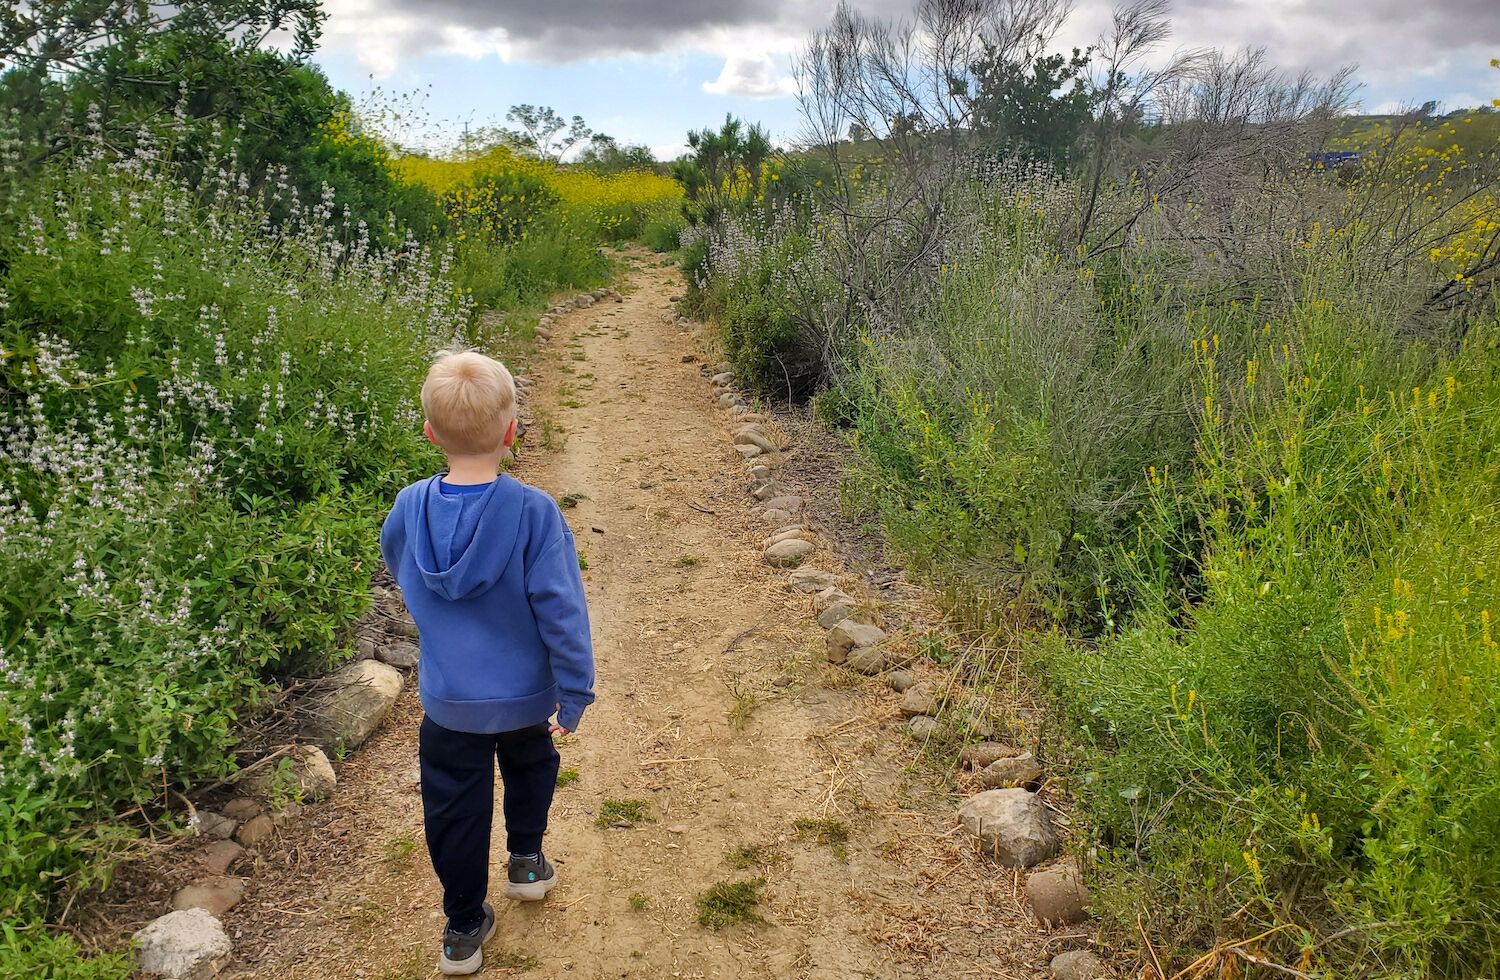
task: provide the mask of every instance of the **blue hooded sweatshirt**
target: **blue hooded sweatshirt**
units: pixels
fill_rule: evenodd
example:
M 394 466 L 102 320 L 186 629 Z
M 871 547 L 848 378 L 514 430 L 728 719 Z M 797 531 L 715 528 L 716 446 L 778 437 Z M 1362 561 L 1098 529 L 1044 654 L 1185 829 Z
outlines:
M 424 709 L 435 723 L 458 732 L 481 733 L 511 731 L 546 721 L 556 709 L 558 725 L 576 731 L 584 709 L 593 702 L 594 663 L 584 591 L 574 539 L 555 502 L 543 492 L 503 474 L 480 492 L 443 492 L 440 474 L 402 489 L 382 529 L 381 550 L 420 633 L 419 690 Z

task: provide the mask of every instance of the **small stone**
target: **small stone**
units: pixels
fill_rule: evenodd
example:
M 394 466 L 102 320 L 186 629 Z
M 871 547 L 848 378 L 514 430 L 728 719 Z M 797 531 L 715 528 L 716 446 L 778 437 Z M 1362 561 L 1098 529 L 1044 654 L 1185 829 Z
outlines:
M 1045 926 L 1064 926 L 1084 921 L 1088 916 L 1089 894 L 1077 866 L 1070 861 L 1065 861 L 1052 868 L 1031 874 L 1026 882 L 1026 892 L 1034 914 Z
M 765 482 L 751 489 L 750 495 L 758 501 L 765 501 L 775 497 L 781 492 L 778 484 L 771 482 Z
M 259 815 L 264 812 L 264 808 L 260 801 L 244 797 L 229 800 L 222 809 L 225 816 L 236 823 L 240 823 Z
M 762 480 L 769 480 L 774 473 L 770 467 L 763 464 L 756 464 L 751 467 L 750 474 L 753 479 Z
M 1042 771 L 1030 752 L 1025 752 L 1016 757 L 998 759 L 980 771 L 980 782 L 987 788 L 1003 788 L 1025 786 L 1037 782 L 1042 777 Z
M 280 797 L 309 802 L 321 801 L 331 795 L 336 785 L 336 776 L 330 762 L 324 752 L 316 746 L 306 745 L 297 747 L 283 759 L 270 762 L 250 773 L 241 783 L 248 792 L 264 798 Z
M 1058 955 L 1051 961 L 1050 970 L 1054 980 L 1109 980 L 1111 973 L 1103 961 L 1094 953 L 1087 951 L 1070 951 Z
M 763 546 L 768 547 L 787 540 L 811 540 L 808 532 L 800 527 L 796 526 L 779 530 L 766 539 Z
M 764 553 L 764 560 L 774 567 L 790 567 L 799 564 L 808 556 L 816 551 L 816 546 L 811 542 L 800 539 L 787 539 L 768 547 Z
M 746 405 L 740 404 L 731 405 L 728 411 L 731 416 L 742 416 L 749 412 L 749 409 Z
M 922 715 L 936 715 L 939 709 L 938 699 L 934 696 L 929 685 L 925 683 L 919 683 L 907 689 L 904 693 L 900 707 L 902 714 L 909 718 Z
M 717 407 L 721 409 L 726 409 L 737 404 L 744 404 L 739 395 L 732 392 L 726 392 L 718 397 L 716 401 Z
M 753 427 L 734 434 L 732 438 L 733 443 L 737 445 L 750 445 L 758 447 L 763 453 L 771 453 L 776 451 L 777 447 L 775 443 L 761 431 Z
M 392 624 L 392 631 L 398 635 L 411 639 L 420 639 L 420 633 L 416 624 L 409 615 L 402 615 L 395 618 Z
M 859 623 L 852 620 L 846 620 L 837 624 L 829 633 L 826 640 L 827 659 L 834 664 L 844 663 L 853 651 L 876 646 L 886 639 L 886 632 L 872 625 Z
M 741 455 L 745 460 L 753 459 L 762 455 L 762 451 L 757 446 L 743 445 L 736 445 L 732 448 Z
M 805 501 L 800 496 L 787 495 L 772 498 L 763 502 L 762 506 L 769 510 L 777 510 L 786 512 L 794 515 L 800 513 L 803 508 Z
M 171 912 L 156 919 L 134 935 L 137 961 L 142 973 L 148 976 L 169 977 L 179 980 L 206 980 L 218 974 L 231 955 L 232 945 L 219 920 L 206 910 L 196 908 Z
M 229 838 L 237 825 L 237 821 L 217 812 L 209 810 L 198 810 L 196 814 L 196 820 L 194 826 L 198 835 L 208 839 L 223 841 Z
M 813 601 L 814 612 L 820 613 L 836 604 L 853 605 L 855 601 L 843 590 L 836 586 L 830 586 L 815 595 Z
M 202 849 L 198 854 L 199 859 L 206 871 L 213 875 L 226 875 L 229 869 L 244 853 L 243 847 L 231 840 L 220 840 Z
M 1006 743 L 987 741 L 965 746 L 960 753 L 961 761 L 973 769 L 983 769 L 1000 759 L 1014 757 L 1020 754 L 1020 750 Z
M 355 656 L 356 661 L 373 659 L 376 656 L 377 648 L 374 641 L 366 637 L 360 637 L 356 639 L 355 648 L 356 651 Z
M 774 525 L 778 524 L 782 524 L 793 519 L 794 515 L 786 511 L 776 509 L 772 509 L 761 512 L 761 520 L 766 523 Z M 735 447 L 741 449 L 754 447 Z
M 887 677 L 887 681 L 896 693 L 904 693 L 917 683 L 916 675 L 911 670 L 901 669 L 890 672 Z
M 355 748 L 366 740 L 386 717 L 401 691 L 403 677 L 394 667 L 375 661 L 363 661 L 346 666 L 330 678 L 333 690 L 325 694 L 317 695 L 303 723 L 303 732 L 314 742 L 329 750 L 336 747 Z
M 835 584 L 835 577 L 833 573 L 823 570 L 812 568 L 800 568 L 790 574 L 788 578 L 789 587 L 796 591 L 806 593 L 818 593 Z
M 734 375 L 730 372 L 722 372 L 714 375 L 710 380 L 712 384 L 717 387 L 726 387 L 730 385 L 734 382 Z
M 420 648 L 415 644 L 405 641 L 396 641 L 379 646 L 376 651 L 376 658 L 381 662 L 400 669 L 410 669 L 416 666 L 420 657 Z
M 945 724 L 936 718 L 925 715 L 918 715 L 908 719 L 907 724 L 908 733 L 914 738 L 920 741 L 944 741 L 950 736 L 950 730 Z
M 838 602 L 817 614 L 817 621 L 823 629 L 832 629 L 842 622 L 849 620 L 857 622 L 866 622 L 867 618 L 859 613 L 858 609 L 853 605 L 852 600 Z
M 196 908 L 205 910 L 215 916 L 221 916 L 240 903 L 244 896 L 244 883 L 241 879 L 223 877 L 193 883 L 179 889 L 173 896 L 172 907 L 178 911 Z
M 960 809 L 960 818 L 965 829 L 977 839 L 984 853 L 995 858 L 1004 866 L 1030 868 L 1057 855 L 1060 849 L 1060 843 L 1047 810 L 1038 797 L 1024 788 L 986 790 L 970 798 Z
M 248 848 L 253 847 L 270 836 L 274 831 L 274 824 L 271 818 L 263 813 L 244 822 L 236 831 L 235 838 L 241 845 Z
M 850 652 L 845 662 L 847 668 L 857 673 L 867 676 L 875 676 L 887 668 L 888 662 L 884 650 L 878 647 L 867 647 Z

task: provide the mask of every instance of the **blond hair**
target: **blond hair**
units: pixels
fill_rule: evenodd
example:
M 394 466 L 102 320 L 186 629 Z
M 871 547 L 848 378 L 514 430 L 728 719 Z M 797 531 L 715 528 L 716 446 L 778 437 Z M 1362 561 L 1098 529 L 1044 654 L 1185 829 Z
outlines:
M 442 354 L 431 366 L 421 391 L 421 400 L 427 419 L 440 446 L 448 452 L 464 455 L 478 455 L 499 450 L 515 410 L 515 386 L 512 374 L 499 362 L 473 350 Z

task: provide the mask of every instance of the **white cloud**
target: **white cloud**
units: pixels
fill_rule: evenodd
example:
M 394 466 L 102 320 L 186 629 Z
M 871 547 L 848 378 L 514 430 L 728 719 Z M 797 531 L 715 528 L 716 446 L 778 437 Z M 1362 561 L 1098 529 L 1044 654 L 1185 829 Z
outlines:
M 703 83 L 703 90 L 712 94 L 741 96 L 759 98 L 769 98 L 793 95 L 796 91 L 795 80 L 777 64 L 776 60 L 769 54 L 751 55 L 730 54 L 727 58 L 718 79 Z

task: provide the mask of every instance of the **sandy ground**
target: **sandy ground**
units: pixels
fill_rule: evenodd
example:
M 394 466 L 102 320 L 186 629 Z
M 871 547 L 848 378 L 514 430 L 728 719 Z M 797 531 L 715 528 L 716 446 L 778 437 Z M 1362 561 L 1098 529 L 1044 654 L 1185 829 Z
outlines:
M 546 849 L 562 879 L 546 902 L 520 906 L 498 898 L 499 926 L 482 975 L 599 978 L 704 978 L 1027 977 L 1044 975 L 1047 957 L 1082 937 L 1037 930 L 1023 910 L 1014 873 L 984 863 L 958 828 L 954 811 L 965 790 L 943 766 L 919 761 L 887 685 L 826 666 L 809 601 L 759 558 L 764 534 L 745 493 L 744 465 L 730 447 L 726 417 L 712 406 L 696 339 L 676 326 L 668 297 L 682 287 L 677 272 L 634 253 L 620 303 L 609 301 L 562 317 L 550 349 L 533 362 L 532 424 L 515 475 L 577 504 L 565 511 L 583 552 L 598 664 L 598 698 L 578 734 L 559 741 L 564 765 L 577 779 L 559 789 Z M 236 943 L 235 977 L 415 979 L 433 975 L 442 920 L 438 886 L 425 856 L 416 779 L 417 699 L 411 682 L 388 723 L 359 753 L 342 763 L 336 796 L 287 823 L 274 843 L 259 850 L 247 899 L 224 919 Z M 764 879 L 761 923 L 710 930 L 697 923 L 696 898 L 717 882 Z M 630 827 L 597 825 L 601 808 L 611 801 L 643 801 L 646 819 Z M 843 847 L 798 831 L 797 821 L 834 821 L 850 830 Z M 503 836 L 498 831 L 490 865 L 496 895 L 504 874 Z M 841 572 L 837 558 L 824 551 L 811 564 Z M 886 617 L 895 630 L 906 614 L 892 606 Z

